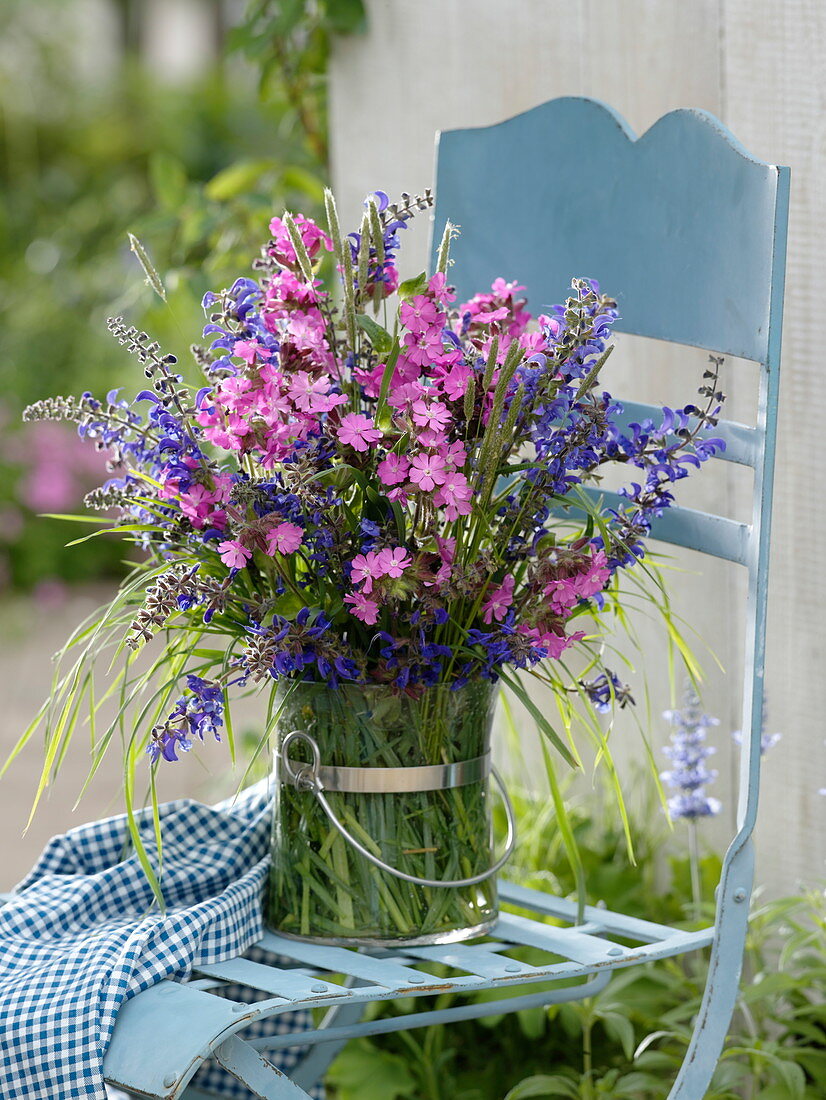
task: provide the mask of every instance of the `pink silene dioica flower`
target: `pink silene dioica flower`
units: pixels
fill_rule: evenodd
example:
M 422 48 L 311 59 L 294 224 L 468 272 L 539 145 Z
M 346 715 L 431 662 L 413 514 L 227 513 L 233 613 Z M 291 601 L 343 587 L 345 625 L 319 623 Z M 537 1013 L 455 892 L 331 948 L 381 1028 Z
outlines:
M 532 627 L 525 624 L 517 625 L 517 631 L 530 639 L 534 645 L 546 650 L 548 657 L 555 660 L 560 658 L 563 652 L 576 642 L 582 640 L 585 636 L 584 632 L 578 632 L 569 635 L 561 634 L 538 627 Z
M 276 217 L 270 220 L 269 229 L 273 236 L 273 244 L 268 251 L 278 262 L 290 268 L 297 265 L 297 255 L 289 233 L 281 218 Z M 312 261 L 316 257 L 322 246 L 328 251 L 332 251 L 333 246 L 331 238 L 313 221 L 298 213 L 293 219 L 309 256 Z
M 222 562 L 231 569 L 237 569 L 244 568 L 249 560 L 252 558 L 252 551 L 245 547 L 236 540 L 228 540 L 218 544 L 218 549 Z
M 554 579 L 544 586 L 543 593 L 548 600 L 550 610 L 556 614 L 565 615 L 582 599 L 586 599 L 600 592 L 609 578 L 610 574 L 605 553 L 600 550 L 595 552 L 585 568 L 571 576 Z
M 373 589 L 373 582 L 383 576 L 384 572 L 379 562 L 379 551 L 369 551 L 364 554 L 359 554 L 354 557 L 351 563 L 352 568 L 351 577 L 353 584 L 363 584 L 363 592 L 368 595 Z
M 410 461 L 404 456 L 390 452 L 377 466 L 377 474 L 381 482 L 385 485 L 391 486 L 400 484 L 406 480 L 410 466 Z
M 447 478 L 447 471 L 445 461 L 440 455 L 417 454 L 412 461 L 410 469 L 410 479 L 420 490 L 431 491 L 439 485 L 443 485 Z
M 441 332 L 446 320 L 445 314 L 440 311 L 434 301 L 426 295 L 418 295 L 409 301 L 403 302 L 400 308 L 400 318 L 403 325 L 410 333 L 417 334 L 429 333 L 435 330 L 436 338 L 441 342 Z
M 452 417 L 450 410 L 443 403 L 436 401 L 426 401 L 421 399 L 414 402 L 412 406 L 412 418 L 415 424 L 421 427 L 431 429 L 441 433 L 450 424 Z
M 256 357 L 265 356 L 269 357 L 268 349 L 263 345 L 254 340 L 249 341 L 241 340 L 237 340 L 234 346 L 232 354 L 243 359 L 248 365 L 252 365 L 255 361 Z
M 433 296 L 434 300 L 444 307 L 455 300 L 456 295 L 452 288 L 447 284 L 446 275 L 442 272 L 438 272 L 432 276 L 428 282 L 428 289 Z
M 220 507 L 216 508 L 216 504 L 226 497 L 221 491 L 213 492 L 200 484 L 194 483 L 187 492 L 180 493 L 180 508 L 182 513 L 189 518 L 195 530 L 201 530 L 206 526 L 215 527 L 221 530 L 226 526 L 226 514 Z
M 443 354 L 443 347 L 441 333 L 433 330 L 421 333 L 406 333 L 403 339 L 403 353 L 409 361 L 419 367 L 424 367 L 440 359 Z
M 297 371 L 290 378 L 288 395 L 298 409 L 317 415 L 329 411 L 336 406 L 346 404 L 348 400 L 347 395 L 330 393 L 332 383 L 329 376 L 325 374 L 313 378 L 307 371 Z
M 284 521 L 267 532 L 267 553 L 273 556 L 276 552 L 286 555 L 294 553 L 302 544 L 304 533 L 303 529 L 298 525 Z
M 454 362 L 447 371 L 442 370 L 444 363 L 433 373 L 444 395 L 451 401 L 458 401 L 464 398 L 468 385 L 469 380 L 473 375 L 473 368 L 468 364 L 461 362 Z
M 466 516 L 472 514 L 472 497 L 473 491 L 464 474 L 455 470 L 449 472 L 446 476 L 443 484 L 439 486 L 433 497 L 434 504 L 444 509 L 446 518 L 451 522 L 455 521 L 459 516 Z
M 482 608 L 483 620 L 486 624 L 491 624 L 494 619 L 499 623 L 505 618 L 508 608 L 512 605 L 515 580 L 512 574 L 507 574 L 504 578 L 501 586 L 489 592 L 488 596 Z
M 368 625 L 374 625 L 378 619 L 379 607 L 377 602 L 370 599 L 361 592 L 355 592 L 344 597 L 344 602 L 351 605 L 350 610 L 352 615 Z
M 368 368 L 362 367 L 355 367 L 353 370 L 353 376 L 363 388 L 366 395 L 372 398 L 377 398 L 379 395 L 386 365 L 385 363 L 377 363 Z
M 350 413 L 343 417 L 336 433 L 338 438 L 343 444 L 348 445 L 358 452 L 367 452 L 371 445 L 377 442 L 383 437 L 383 432 L 375 426 L 374 422 L 371 418 L 359 413 Z
M 383 574 L 393 579 L 400 578 L 406 568 L 412 564 L 412 559 L 409 553 L 403 548 L 385 548 L 378 552 L 377 563 Z

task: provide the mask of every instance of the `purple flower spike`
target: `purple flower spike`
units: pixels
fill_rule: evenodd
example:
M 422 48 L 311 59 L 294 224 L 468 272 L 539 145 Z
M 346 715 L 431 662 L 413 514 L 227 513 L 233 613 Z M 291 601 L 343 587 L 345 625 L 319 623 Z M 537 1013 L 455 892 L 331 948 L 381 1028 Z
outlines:
M 703 713 L 700 700 L 692 684 L 687 682 L 684 691 L 682 710 L 665 711 L 663 716 L 676 727 L 671 735 L 671 745 L 662 751 L 672 760 L 673 768 L 661 774 L 661 778 L 677 793 L 668 800 L 668 809 L 672 819 L 683 818 L 692 821 L 700 817 L 715 816 L 722 808 L 720 801 L 705 794 L 705 786 L 716 778 L 717 772 L 706 767 L 705 760 L 716 751 L 714 747 L 706 745 L 706 732 L 709 727 L 718 724 L 718 720 Z

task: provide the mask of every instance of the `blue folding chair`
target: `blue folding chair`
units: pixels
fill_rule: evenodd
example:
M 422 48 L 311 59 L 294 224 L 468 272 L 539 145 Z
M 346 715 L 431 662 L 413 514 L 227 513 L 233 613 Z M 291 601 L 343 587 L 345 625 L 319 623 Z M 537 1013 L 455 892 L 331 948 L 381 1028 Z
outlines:
M 453 250 L 460 299 L 503 273 L 518 272 L 535 304 L 560 300 L 573 273 L 595 277 L 620 300 L 619 330 L 745 358 L 757 363 L 760 397 L 756 427 L 721 421 L 716 433 L 728 443 L 722 458 L 754 468 L 754 508 L 750 525 L 674 506 L 657 525 L 655 537 L 745 566 L 749 576 L 743 716 L 744 730 L 737 832 L 725 856 L 714 926 L 693 933 L 589 906 L 579 926 L 575 903 L 506 883 L 501 888 L 502 901 L 560 922 L 559 926 L 505 913 L 487 941 L 371 953 L 302 943 L 267 934 L 258 946 L 273 964 L 242 958 L 202 969 L 188 985 L 165 981 L 124 1004 L 105 1061 L 107 1080 L 143 1097 L 200 1100 L 207 1094 L 186 1086 L 205 1058 L 212 1056 L 257 1096 L 271 1100 L 301 1100 L 343 1043 L 353 1037 L 483 1016 L 592 996 L 607 985 L 614 970 L 711 946 L 709 980 L 691 1044 L 670 1098 L 700 1100 L 707 1090 L 733 1011 L 740 973 L 753 873 L 752 837 L 758 794 L 770 512 L 780 354 L 789 171 L 753 159 L 710 114 L 682 109 L 666 115 L 638 141 L 617 114 L 594 100 L 562 97 L 490 128 L 447 132 L 439 137 L 434 242 L 448 218 L 463 228 Z M 329 1008 L 323 1023 L 311 1032 L 245 1039 L 242 1033 L 250 1024 L 303 1006 Z M 418 996 L 416 1011 L 390 1019 L 360 1022 L 366 1003 Z M 309 1050 L 290 1081 L 273 1068 L 265 1054 L 300 1043 Z M 483 1003 L 470 999 L 440 1011 L 428 1007 L 429 998 L 446 993 L 473 995 L 487 989 L 508 990 L 508 997 Z M 519 944 L 548 952 L 548 961 L 530 966 L 507 956 Z M 213 995 L 240 982 L 264 998 L 251 1003 Z M 655 409 L 628 405 L 631 420 L 657 414 Z M 426 964 L 446 966 L 447 976 L 433 977 Z

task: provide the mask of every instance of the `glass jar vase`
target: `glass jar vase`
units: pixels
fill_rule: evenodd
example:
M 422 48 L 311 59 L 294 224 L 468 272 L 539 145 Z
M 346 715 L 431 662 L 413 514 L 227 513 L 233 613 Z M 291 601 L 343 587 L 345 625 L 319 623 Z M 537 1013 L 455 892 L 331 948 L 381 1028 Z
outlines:
M 487 681 L 470 682 L 455 690 L 445 684 L 405 691 L 385 685 L 344 685 L 336 689 L 311 682 L 284 682 L 278 693 L 275 732 L 272 864 L 264 909 L 268 926 L 281 934 L 333 944 L 406 945 L 447 942 L 484 934 L 495 922 L 498 913 L 495 874 L 512 846 L 512 827 L 505 856 L 494 865 L 489 785 L 490 739 L 497 688 Z

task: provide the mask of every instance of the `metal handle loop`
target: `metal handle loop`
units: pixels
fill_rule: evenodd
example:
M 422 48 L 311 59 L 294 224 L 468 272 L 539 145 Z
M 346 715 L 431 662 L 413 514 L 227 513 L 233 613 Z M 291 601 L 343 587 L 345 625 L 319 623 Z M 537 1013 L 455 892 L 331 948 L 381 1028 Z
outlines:
M 312 791 L 331 823 L 350 845 L 375 866 L 400 879 L 417 885 L 429 887 L 464 887 L 476 885 L 488 879 L 501 869 L 510 857 L 516 845 L 516 830 L 514 810 L 502 778 L 495 767 L 491 767 L 491 773 L 499 788 L 506 812 L 508 825 L 504 852 L 491 867 L 476 875 L 464 879 L 444 880 L 432 880 L 408 874 L 391 866 L 372 853 L 351 834 L 333 810 L 323 792 L 323 785 L 317 774 L 321 765 L 318 745 L 312 737 L 302 731 L 293 731 L 285 737 L 280 750 L 281 761 L 290 782 L 300 789 Z M 296 771 L 293 767 L 287 752 L 289 745 L 299 739 L 304 740 L 311 748 L 313 755 L 313 764 L 305 763 Z

